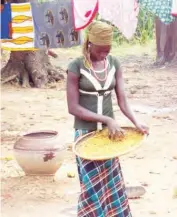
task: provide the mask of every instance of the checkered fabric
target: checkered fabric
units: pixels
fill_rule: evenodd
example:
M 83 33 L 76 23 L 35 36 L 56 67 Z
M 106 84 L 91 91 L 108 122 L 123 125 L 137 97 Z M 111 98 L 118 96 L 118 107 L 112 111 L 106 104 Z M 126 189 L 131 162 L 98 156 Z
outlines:
M 171 15 L 172 5 L 172 0 L 138 0 L 138 2 L 142 8 L 144 8 L 158 17 L 159 17 L 160 20 L 166 24 L 168 24 L 174 21 L 174 17 Z
M 113 159 L 104 161 L 91 161 L 76 157 L 81 188 L 81 193 L 79 198 L 78 207 L 78 217 L 132 217 L 129 206 L 128 201 L 127 194 L 126 196 L 124 181 L 118 157 Z M 75 130 L 75 140 L 89 131 L 86 130 Z

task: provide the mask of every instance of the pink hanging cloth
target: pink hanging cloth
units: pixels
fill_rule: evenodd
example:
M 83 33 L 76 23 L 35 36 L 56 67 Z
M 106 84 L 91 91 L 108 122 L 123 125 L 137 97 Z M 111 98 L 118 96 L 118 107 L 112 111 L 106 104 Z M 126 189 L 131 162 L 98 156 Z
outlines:
M 110 22 L 120 30 L 120 31 L 127 39 L 131 39 L 133 36 L 136 30 L 138 22 L 138 18 L 139 8 L 137 1 L 138 0 L 99 0 L 99 13 L 102 19 L 103 19 Z
M 171 15 L 177 17 L 177 0 L 172 0 L 172 8 Z
M 98 0 L 72 0 L 73 8 L 73 12 L 74 26 L 75 30 L 80 30 L 84 28 L 90 24 L 96 15 L 98 11 Z

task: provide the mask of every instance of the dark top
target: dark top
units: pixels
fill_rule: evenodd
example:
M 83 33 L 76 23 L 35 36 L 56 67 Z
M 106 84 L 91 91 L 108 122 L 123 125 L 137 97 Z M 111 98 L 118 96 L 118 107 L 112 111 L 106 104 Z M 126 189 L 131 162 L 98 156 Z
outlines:
M 114 57 L 110 55 L 107 58 L 106 62 L 108 77 L 107 75 L 107 80 L 110 80 L 110 82 L 107 81 L 100 81 L 96 79 L 92 71 L 85 67 L 83 59 L 83 57 L 78 58 L 74 60 L 70 63 L 68 67 L 68 71 L 71 72 L 75 73 L 79 78 L 80 79 L 79 84 L 79 89 L 83 91 L 90 92 L 95 92 L 97 91 L 93 83 L 88 78 L 88 76 L 93 78 L 97 80 L 101 86 L 101 88 L 103 88 L 106 82 L 110 83 L 109 84 L 103 92 L 107 90 L 111 90 L 115 89 L 116 81 L 116 74 L 118 71 L 120 67 L 119 61 Z M 97 113 L 97 107 L 98 99 L 96 95 L 92 95 L 85 93 L 80 93 L 80 97 L 79 102 L 81 106 L 93 112 Z M 97 123 L 95 122 L 91 122 L 83 120 L 77 117 L 75 117 L 74 127 L 75 129 L 79 129 L 96 130 L 97 128 Z M 103 115 L 108 116 L 114 118 L 112 102 L 111 93 L 103 97 Z M 95 71 L 97 75 L 97 77 L 102 78 L 104 78 L 106 72 L 102 71 Z

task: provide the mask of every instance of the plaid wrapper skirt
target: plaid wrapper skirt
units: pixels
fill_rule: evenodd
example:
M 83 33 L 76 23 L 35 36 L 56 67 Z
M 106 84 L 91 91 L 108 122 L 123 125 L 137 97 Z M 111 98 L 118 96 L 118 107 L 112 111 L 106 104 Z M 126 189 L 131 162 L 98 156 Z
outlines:
M 129 206 L 128 199 L 127 194 L 126 196 L 125 186 L 122 173 L 118 157 L 110 160 L 100 161 L 91 161 L 83 159 L 79 157 L 76 157 L 80 182 L 81 190 L 78 203 L 78 217 L 132 217 Z M 75 141 L 81 136 L 89 132 L 87 130 L 75 130 Z

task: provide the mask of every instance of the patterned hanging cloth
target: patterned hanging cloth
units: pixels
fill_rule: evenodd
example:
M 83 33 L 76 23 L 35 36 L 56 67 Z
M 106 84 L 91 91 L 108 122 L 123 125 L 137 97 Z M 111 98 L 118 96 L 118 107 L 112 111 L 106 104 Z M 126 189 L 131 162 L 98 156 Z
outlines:
M 11 6 L 12 27 L 12 39 L 2 40 L 2 48 L 6 50 L 17 51 L 34 50 L 34 36 L 33 21 L 31 12 L 31 8 L 30 3 L 20 3 L 18 4 L 12 3 Z
M 53 48 L 67 48 L 79 45 L 81 44 L 81 33 L 74 30 L 74 23 L 72 14 L 72 0 L 59 0 L 61 1 L 56 1 L 37 3 L 32 2 L 31 5 L 34 24 L 35 34 L 35 47 L 38 48 L 44 49 Z
M 84 28 L 88 26 L 92 21 L 95 17 L 98 11 L 98 5 L 99 1 L 97 0 L 72 0 L 73 10 L 73 14 L 74 24 L 75 30 L 79 30 Z
M 141 6 L 142 7 L 146 9 L 150 12 L 156 15 L 163 23 L 168 24 L 174 21 L 174 17 L 171 15 L 172 7 L 172 0 L 138 0 Z

